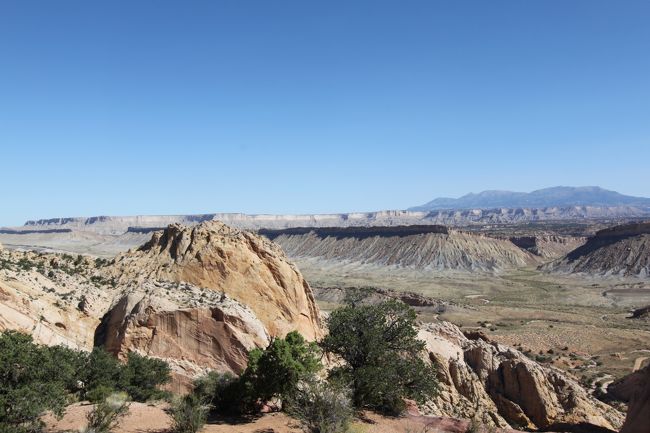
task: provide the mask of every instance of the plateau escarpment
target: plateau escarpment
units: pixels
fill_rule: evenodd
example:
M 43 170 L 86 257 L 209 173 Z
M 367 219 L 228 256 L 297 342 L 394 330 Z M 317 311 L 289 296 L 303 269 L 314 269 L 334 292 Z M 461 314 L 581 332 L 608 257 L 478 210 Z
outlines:
M 595 274 L 604 275 L 616 275 L 650 277 L 650 222 L 640 223 L 622 225 L 599 231 L 593 236 L 589 238 L 585 244 L 568 253 L 565 257 L 543 266 L 541 269 L 558 272 Z
M 377 266 L 393 266 L 429 270 L 496 271 L 526 266 L 538 263 L 538 258 L 529 252 L 518 247 L 508 240 L 489 237 L 483 235 L 452 230 L 442 226 L 407 226 L 403 227 L 343 228 L 291 229 L 278 231 L 266 230 L 260 232 L 270 238 L 284 249 L 290 257 L 297 259 L 306 258 L 316 258 L 327 261 L 342 261 Z

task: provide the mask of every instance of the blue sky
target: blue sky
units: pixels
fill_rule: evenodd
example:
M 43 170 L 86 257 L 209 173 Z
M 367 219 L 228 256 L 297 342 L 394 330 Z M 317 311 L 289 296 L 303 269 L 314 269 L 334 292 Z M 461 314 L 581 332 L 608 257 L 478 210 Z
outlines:
M 51 1 L 7 0 L 0 3 L 0 225 L 15 225 L 39 217 L 218 212 L 303 213 L 398 209 L 420 204 L 438 196 L 458 196 L 487 189 L 531 190 L 553 185 L 598 185 L 632 195 L 650 195 L 650 1 L 547 0 L 543 1 L 148 1 Z

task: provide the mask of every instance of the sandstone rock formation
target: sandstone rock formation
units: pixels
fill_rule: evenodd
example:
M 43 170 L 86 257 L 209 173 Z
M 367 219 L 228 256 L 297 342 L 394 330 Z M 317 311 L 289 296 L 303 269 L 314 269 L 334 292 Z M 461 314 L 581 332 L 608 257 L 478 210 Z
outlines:
M 529 359 L 517 350 L 489 341 L 479 336 L 474 340 L 469 339 L 455 326 L 446 322 L 423 324 L 419 337 L 426 342 L 430 357 L 438 367 L 440 390 L 439 396 L 432 403 L 431 410 L 444 416 L 469 417 L 477 416 L 485 422 L 500 426 L 510 425 L 516 427 L 533 428 L 550 428 L 554 425 L 564 423 L 576 424 L 581 423 L 613 429 L 620 427 L 623 417 L 617 410 L 593 398 L 577 383 L 558 370 L 543 366 Z
M 633 373 L 611 384 L 608 388 L 608 395 L 614 398 L 628 403 L 628 412 L 621 433 L 650 433 L 650 364 L 644 368 Z
M 623 225 L 599 231 L 582 246 L 570 252 L 563 258 L 542 266 L 542 269 L 557 272 L 582 273 L 605 275 L 618 275 L 646 277 L 650 276 L 650 222 Z
M 140 286 L 140 290 L 129 293 L 120 299 L 103 318 L 95 334 L 95 344 L 124 357 L 130 350 L 166 360 L 181 383 L 211 370 L 240 374 L 246 366 L 248 353 L 252 348 L 268 346 L 270 338 L 264 326 L 249 308 L 221 293 L 185 284 L 171 284 L 147 282 Z M 165 294 L 174 290 L 173 297 Z
M 71 263 L 76 259 L 68 255 L 64 260 L 59 255 L 15 252 L 0 249 L 0 330 L 17 330 L 30 333 L 36 342 L 51 345 L 61 344 L 80 349 L 91 349 L 93 344 L 93 333 L 99 322 L 98 315 L 111 304 L 114 290 L 110 285 L 97 279 L 93 280 L 95 268 L 86 261 L 80 261 L 76 266 Z
M 304 233 L 282 232 L 264 232 L 284 249 L 292 259 L 314 258 L 334 262 L 358 263 L 362 265 L 407 267 L 415 269 L 434 270 L 455 270 L 491 272 L 539 263 L 533 254 L 518 247 L 506 239 L 499 239 L 473 233 L 468 233 L 444 228 L 431 231 L 425 226 L 420 233 L 414 232 L 411 227 L 403 227 L 404 233 L 398 233 L 398 227 L 381 230 L 375 227 L 370 234 L 367 229 L 314 229 Z
M 308 284 L 293 264 L 288 261 L 280 248 L 263 237 L 235 229 L 216 221 L 209 221 L 190 228 L 174 224 L 163 231 L 154 233 L 151 240 L 138 249 L 118 256 L 110 272 L 122 285 L 134 285 L 147 281 L 186 282 L 195 286 L 220 292 L 250 308 L 272 336 L 282 336 L 293 330 L 299 331 L 305 338 L 313 340 L 322 335 L 320 314 Z

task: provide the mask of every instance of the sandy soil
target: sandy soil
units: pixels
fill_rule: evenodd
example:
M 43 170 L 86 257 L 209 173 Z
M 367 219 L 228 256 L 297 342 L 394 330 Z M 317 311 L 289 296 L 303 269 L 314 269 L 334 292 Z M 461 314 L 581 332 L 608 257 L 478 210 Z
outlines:
M 470 425 L 467 421 L 448 418 L 428 417 L 413 415 L 397 418 L 390 418 L 371 413 L 365 413 L 352 424 L 352 433 L 465 433 Z M 230 420 L 218 419 L 212 420 L 203 428 L 202 433 L 297 433 L 302 432 L 298 423 L 293 419 L 282 413 L 271 413 L 252 420 Z M 166 404 L 149 405 L 140 403 L 132 403 L 128 414 L 113 433 L 161 433 L 169 431 L 170 423 L 170 418 L 165 411 Z M 69 406 L 63 418 L 59 420 L 50 415 L 45 417 L 48 433 L 61 433 L 69 431 L 78 431 L 86 425 L 86 414 L 92 409 L 92 405 L 86 404 L 75 404 Z M 516 433 L 516 430 L 510 430 L 498 429 L 498 433 Z

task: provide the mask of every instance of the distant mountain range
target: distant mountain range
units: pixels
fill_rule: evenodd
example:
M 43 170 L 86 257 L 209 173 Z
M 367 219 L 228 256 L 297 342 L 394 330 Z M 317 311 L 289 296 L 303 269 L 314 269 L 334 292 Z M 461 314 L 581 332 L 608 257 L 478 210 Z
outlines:
M 455 209 L 481 209 L 504 208 L 535 208 L 558 207 L 585 206 L 603 207 L 624 206 L 650 207 L 650 198 L 629 196 L 595 186 L 577 187 L 558 186 L 534 191 L 529 193 L 493 190 L 484 191 L 476 194 L 471 193 L 456 199 L 452 198 L 437 198 L 425 204 L 407 209 L 411 211 L 425 211 Z

